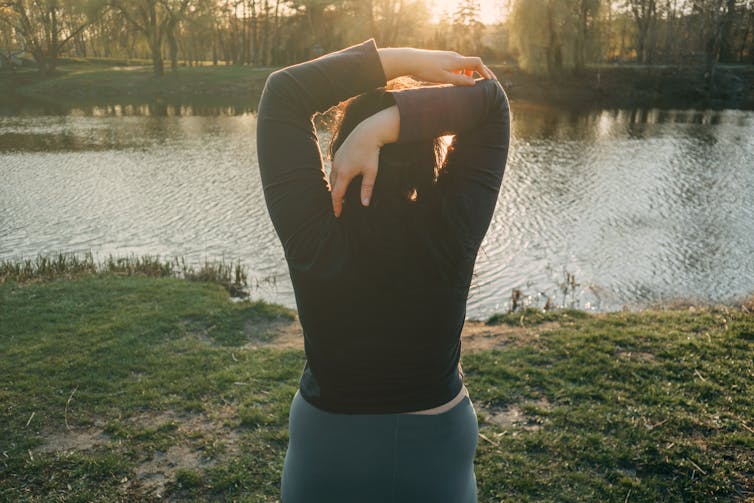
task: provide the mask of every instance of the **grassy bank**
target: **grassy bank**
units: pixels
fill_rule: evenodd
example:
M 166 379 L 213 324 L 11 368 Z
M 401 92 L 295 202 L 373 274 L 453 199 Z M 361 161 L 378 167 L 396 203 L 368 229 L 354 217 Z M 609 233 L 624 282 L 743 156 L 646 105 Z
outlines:
M 158 495 L 170 499 L 275 501 L 287 437 L 287 413 L 304 361 L 303 350 L 275 343 L 280 333 L 297 326 L 291 311 L 261 303 L 229 301 L 227 290 L 218 284 L 163 277 L 124 276 L 104 271 L 64 279 L 21 284 L 7 280 L 0 288 L 0 501 L 153 501 Z M 674 311 L 589 315 L 569 311 L 541 316 L 534 312 L 496 317 L 490 324 L 470 323 L 465 332 L 464 370 L 481 425 L 476 467 L 481 501 L 746 501 L 754 496 L 754 314 L 735 308 Z
M 507 84 L 506 89 L 512 98 L 545 103 L 566 107 L 583 108 L 603 107 L 608 108 L 630 108 L 637 107 L 717 109 L 730 108 L 754 110 L 754 65 L 720 65 L 713 78 L 709 80 L 702 68 L 667 66 L 624 65 L 596 65 L 588 67 L 578 75 L 565 74 L 555 80 L 497 67 L 493 67 L 501 79 Z
M 266 77 L 274 69 L 237 66 L 218 66 L 180 67 L 176 73 L 167 71 L 164 77 L 155 79 L 149 66 L 115 66 L 104 61 L 71 60 L 61 63 L 58 76 L 41 81 L 36 72 L 27 70 L 16 73 L 0 72 L 0 100 L 11 101 L 28 100 L 38 103 L 72 107 L 92 105 L 133 105 L 151 103 L 161 103 L 174 105 L 255 107 Z M 590 107 L 737 108 L 754 109 L 754 66 L 720 66 L 712 82 L 708 82 L 702 69 L 669 66 L 605 65 L 590 67 L 578 75 L 567 73 L 556 79 L 528 74 L 511 66 L 491 65 L 513 99 L 581 108 Z
M 80 105 L 140 104 L 156 102 L 171 104 L 200 104 L 206 106 L 244 105 L 255 108 L 265 81 L 272 69 L 237 66 L 218 66 L 180 67 L 175 74 L 168 70 L 162 78 L 155 78 L 149 66 L 114 67 L 102 64 L 77 63 L 60 66 L 58 77 L 41 80 L 35 72 L 25 72 L 14 75 L 0 72 L 0 92 L 14 100 L 25 99 L 37 102 L 73 106 Z

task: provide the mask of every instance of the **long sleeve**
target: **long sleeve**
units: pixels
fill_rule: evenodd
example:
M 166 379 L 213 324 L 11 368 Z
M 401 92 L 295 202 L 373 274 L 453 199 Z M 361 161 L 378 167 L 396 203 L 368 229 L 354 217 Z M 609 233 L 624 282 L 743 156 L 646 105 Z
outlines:
M 438 180 L 439 189 L 444 196 L 443 217 L 452 235 L 458 236 L 461 254 L 478 248 L 488 228 L 497 200 L 508 155 L 510 131 L 510 116 L 508 100 L 500 84 L 492 80 L 478 80 L 475 86 L 466 87 L 440 86 L 404 90 L 393 93 L 400 115 L 400 132 L 398 142 L 411 142 L 451 134 L 456 135 Z
M 257 126 L 257 145 L 260 170 L 266 202 L 274 226 L 283 245 L 286 257 L 292 267 L 303 269 L 323 266 L 317 261 L 334 256 L 322 246 L 335 247 L 339 245 L 332 235 L 339 227 L 332 213 L 330 196 L 312 116 L 316 113 L 324 111 L 345 99 L 385 85 L 385 76 L 374 41 L 370 40 L 361 44 L 274 72 L 268 79 L 260 101 Z M 322 240 L 325 235 L 331 239 Z

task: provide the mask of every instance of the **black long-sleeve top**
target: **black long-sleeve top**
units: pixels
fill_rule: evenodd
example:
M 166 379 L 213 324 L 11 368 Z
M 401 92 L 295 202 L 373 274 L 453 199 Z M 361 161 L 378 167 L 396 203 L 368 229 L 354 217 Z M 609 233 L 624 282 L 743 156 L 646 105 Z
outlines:
M 388 222 L 373 208 L 346 206 L 340 219 L 335 218 L 312 116 L 350 97 L 387 85 L 375 43 L 370 41 L 274 72 L 268 79 L 259 104 L 257 134 L 259 165 L 268 210 L 285 252 L 304 335 L 307 361 L 300 383 L 301 396 L 319 408 L 338 413 L 394 413 L 428 409 L 446 403 L 461 391 L 463 375 L 459 363 L 467 296 L 477 253 L 488 227 L 496 203 L 507 158 L 509 139 L 509 105 L 504 91 L 497 81 L 481 80 L 471 87 L 437 86 L 392 92 L 400 113 L 399 143 L 412 142 L 454 133 L 455 141 L 427 204 L 405 205 L 405 211 Z M 347 212 L 360 215 L 360 226 L 348 225 Z M 380 246 L 388 234 L 391 246 Z

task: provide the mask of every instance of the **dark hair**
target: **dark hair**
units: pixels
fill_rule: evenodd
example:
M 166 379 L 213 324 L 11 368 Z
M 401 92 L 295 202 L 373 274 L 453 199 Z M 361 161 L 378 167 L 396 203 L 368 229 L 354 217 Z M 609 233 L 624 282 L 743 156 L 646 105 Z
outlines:
M 438 139 L 430 139 L 425 141 L 401 144 L 390 144 L 383 147 L 380 153 L 379 169 L 370 205 L 396 208 L 404 205 L 423 201 L 431 196 L 443 153 L 443 143 Z M 388 91 L 417 87 L 418 83 L 410 79 L 395 79 L 386 87 L 377 89 L 355 97 L 343 102 L 337 107 L 332 130 L 332 137 L 329 147 L 330 159 L 357 125 L 372 115 L 395 104 L 393 97 Z M 351 182 L 346 195 L 346 206 L 358 204 L 360 192 L 360 177 Z

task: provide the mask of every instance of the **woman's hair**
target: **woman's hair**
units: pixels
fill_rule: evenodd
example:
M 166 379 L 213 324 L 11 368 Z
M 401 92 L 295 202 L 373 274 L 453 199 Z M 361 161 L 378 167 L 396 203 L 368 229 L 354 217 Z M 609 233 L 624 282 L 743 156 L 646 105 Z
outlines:
M 390 144 L 383 147 L 380 152 L 379 167 L 372 198 L 373 204 L 383 206 L 401 206 L 408 203 L 417 202 L 429 197 L 437 177 L 438 169 L 443 153 L 443 144 L 438 138 L 425 141 L 401 144 Z M 395 104 L 394 99 L 388 91 L 417 87 L 419 83 L 407 78 L 392 80 L 387 87 L 377 89 L 355 97 L 343 102 L 337 107 L 329 149 L 330 159 L 334 158 L 335 153 L 355 127 L 364 120 L 374 114 Z M 359 199 L 360 177 L 351 182 L 346 195 L 346 205 L 356 204 Z

